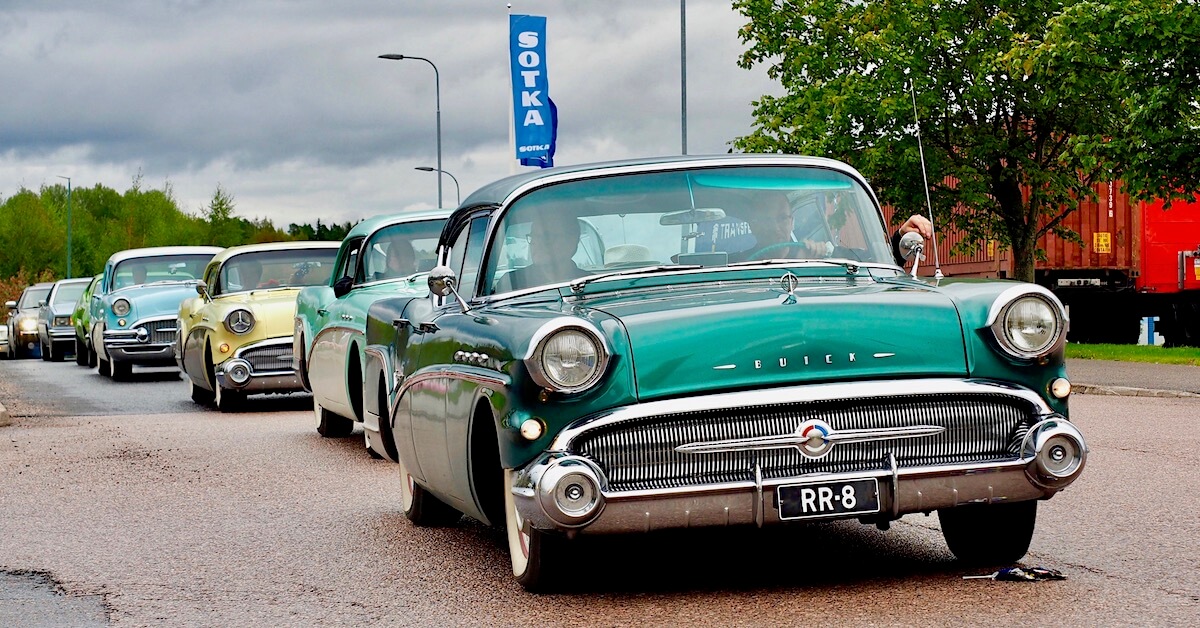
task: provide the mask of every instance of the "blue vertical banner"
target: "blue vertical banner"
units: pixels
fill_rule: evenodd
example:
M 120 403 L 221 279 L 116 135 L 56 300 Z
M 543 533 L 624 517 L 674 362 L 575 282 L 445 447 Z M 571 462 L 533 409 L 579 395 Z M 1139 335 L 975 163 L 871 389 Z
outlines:
M 510 15 L 510 59 L 513 94 L 515 156 L 523 165 L 552 166 L 555 147 L 557 119 L 549 97 L 546 55 L 546 20 L 545 16 Z

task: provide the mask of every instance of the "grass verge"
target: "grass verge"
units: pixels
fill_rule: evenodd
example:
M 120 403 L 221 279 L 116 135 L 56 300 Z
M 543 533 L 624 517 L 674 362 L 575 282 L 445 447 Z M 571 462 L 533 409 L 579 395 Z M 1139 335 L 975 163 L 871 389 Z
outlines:
M 1066 358 L 1093 359 L 1167 364 L 1200 365 L 1200 348 L 1182 347 L 1166 348 L 1157 346 L 1104 344 L 1085 344 L 1067 343 L 1066 348 Z

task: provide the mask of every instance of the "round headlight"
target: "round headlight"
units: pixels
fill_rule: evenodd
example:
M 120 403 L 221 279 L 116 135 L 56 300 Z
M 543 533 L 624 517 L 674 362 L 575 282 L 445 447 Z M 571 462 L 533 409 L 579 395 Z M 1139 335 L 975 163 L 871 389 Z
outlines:
M 230 312 L 225 319 L 224 324 L 229 331 L 235 334 L 241 335 L 250 332 L 253 328 L 255 324 L 255 319 L 252 313 L 246 309 L 237 309 Z
M 600 359 L 603 349 L 592 335 L 577 329 L 566 329 L 549 336 L 544 342 L 539 356 L 543 372 L 553 386 L 560 389 L 576 389 L 587 386 L 599 375 Z
M 1058 337 L 1059 327 L 1059 320 L 1050 304 L 1043 299 L 1035 296 L 1028 296 L 1017 299 L 1009 305 L 1004 315 L 1003 330 L 1006 338 L 1013 348 L 1023 354 L 1038 355 L 1050 348 Z
M 125 299 L 118 299 L 113 302 L 111 309 L 113 314 L 120 316 L 125 316 L 129 314 L 131 310 L 130 303 Z

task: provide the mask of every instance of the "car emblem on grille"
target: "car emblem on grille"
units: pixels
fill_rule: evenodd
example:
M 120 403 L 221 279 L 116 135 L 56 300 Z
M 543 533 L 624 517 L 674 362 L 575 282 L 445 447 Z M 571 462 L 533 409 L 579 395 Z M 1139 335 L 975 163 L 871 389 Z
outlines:
M 924 437 L 942 433 L 947 428 L 940 426 L 924 425 L 890 428 L 834 430 L 828 423 L 819 419 L 808 419 L 801 423 L 794 433 L 787 434 L 703 442 L 688 443 L 675 447 L 676 452 L 691 454 L 701 454 L 795 448 L 806 458 L 815 459 L 823 457 L 829 453 L 836 444 Z

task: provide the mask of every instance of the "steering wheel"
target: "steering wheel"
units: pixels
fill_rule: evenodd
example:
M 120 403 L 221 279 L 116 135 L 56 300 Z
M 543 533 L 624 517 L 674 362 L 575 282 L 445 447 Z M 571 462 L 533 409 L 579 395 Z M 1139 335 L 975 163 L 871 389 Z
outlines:
M 766 246 L 756 250 L 747 257 L 748 260 L 759 260 L 763 254 L 775 250 L 787 248 L 806 248 L 803 242 L 786 241 Z

